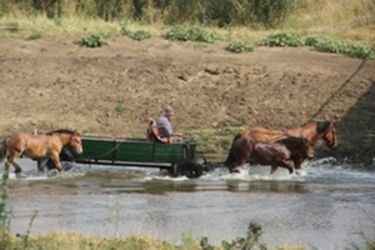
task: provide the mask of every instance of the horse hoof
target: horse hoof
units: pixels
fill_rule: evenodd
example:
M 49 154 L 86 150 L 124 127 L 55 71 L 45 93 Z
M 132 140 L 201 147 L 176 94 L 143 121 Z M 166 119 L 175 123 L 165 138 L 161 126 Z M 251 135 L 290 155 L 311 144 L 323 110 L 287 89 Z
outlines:
M 230 169 L 230 173 L 241 173 L 241 168 L 239 167 L 235 167 L 237 168 Z

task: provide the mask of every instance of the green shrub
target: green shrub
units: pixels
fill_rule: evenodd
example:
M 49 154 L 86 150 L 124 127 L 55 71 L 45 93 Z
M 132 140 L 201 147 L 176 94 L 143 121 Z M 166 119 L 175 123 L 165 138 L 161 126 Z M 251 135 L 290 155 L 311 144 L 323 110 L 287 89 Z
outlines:
M 310 35 L 306 37 L 305 40 L 304 44 L 307 46 L 314 46 L 318 43 L 329 39 L 325 38 L 327 37 L 314 35 Z
M 305 40 L 305 46 L 312 46 L 316 50 L 321 52 L 336 53 L 343 54 L 351 57 L 365 59 L 371 59 L 374 57 L 374 53 L 373 49 L 369 46 L 365 44 L 358 42 L 345 42 L 333 40 L 323 36 L 308 36 Z
M 254 21 L 265 26 L 269 28 L 275 27 L 283 23 L 288 15 L 293 9 L 293 0 L 250 0 L 249 3 L 249 7 L 248 7 L 251 11 Z M 246 5 L 242 6 L 246 8 Z
M 139 31 L 132 32 L 128 32 L 128 36 L 132 38 L 134 40 L 140 41 L 146 39 L 150 38 L 151 36 L 151 35 L 148 31 L 142 30 L 137 30 Z
M 365 59 L 373 59 L 374 57 L 374 50 L 369 46 L 365 44 L 358 42 L 353 42 L 351 43 L 346 43 L 344 49 L 343 54 L 347 55 L 351 57 Z
M 313 45 L 314 49 L 321 52 L 336 53 L 343 53 L 343 50 L 344 44 L 340 42 L 331 40 L 320 40 L 315 44 Z
M 30 40 L 34 40 L 39 39 L 42 37 L 42 32 L 39 30 L 33 30 L 31 35 L 29 37 Z
M 193 41 L 197 42 L 214 43 L 218 41 L 219 39 L 218 35 L 214 32 L 206 31 L 208 30 L 195 26 L 187 28 L 176 26 L 169 30 L 166 35 L 166 38 L 170 40 L 183 41 Z
M 93 48 L 100 47 L 106 44 L 107 44 L 104 37 L 101 35 L 97 34 L 93 34 L 89 36 L 81 39 L 79 42 L 79 45 L 83 47 Z
M 274 34 L 267 37 L 261 42 L 261 45 L 271 46 L 272 47 L 276 46 L 281 47 L 297 47 L 303 45 L 302 39 L 301 39 L 300 35 L 297 34 L 292 32 L 282 32 L 280 33 Z
M 232 41 L 226 48 L 227 50 L 232 52 L 235 53 L 239 53 L 250 52 L 254 50 L 253 46 L 245 42 L 239 41 Z
M 116 112 L 121 113 L 125 112 L 126 108 L 125 107 L 122 103 L 118 103 L 115 109 Z

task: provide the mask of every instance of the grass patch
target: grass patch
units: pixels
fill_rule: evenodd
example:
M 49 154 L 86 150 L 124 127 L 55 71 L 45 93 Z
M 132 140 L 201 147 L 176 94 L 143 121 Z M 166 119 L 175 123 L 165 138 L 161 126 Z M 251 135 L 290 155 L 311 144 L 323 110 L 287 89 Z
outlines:
M 250 44 L 246 42 L 240 41 L 234 41 L 230 43 L 229 44 L 226 48 L 226 50 L 227 50 L 234 53 L 239 53 L 250 52 L 254 50 L 253 46 Z
M 12 21 L 10 22 L 5 24 L 6 30 L 12 33 L 18 32 L 19 30 L 19 23 L 16 21 Z
M 300 35 L 296 33 L 292 32 L 281 32 L 271 35 L 267 36 L 263 41 L 261 41 L 260 45 L 266 46 L 277 47 L 298 47 L 303 45 L 304 44 Z
M 124 105 L 121 103 L 117 104 L 117 105 L 115 109 L 116 112 L 120 113 L 124 113 L 126 109 Z
M 79 45 L 82 47 L 93 48 L 100 47 L 107 44 L 106 40 L 105 40 L 104 36 L 103 36 L 99 34 L 93 34 L 91 35 L 83 38 L 79 41 Z
M 219 41 L 219 37 L 215 32 L 196 26 L 186 28 L 184 27 L 179 26 L 175 26 L 167 32 L 166 37 L 168 40 L 179 41 L 191 41 L 195 42 L 214 43 L 218 41 Z

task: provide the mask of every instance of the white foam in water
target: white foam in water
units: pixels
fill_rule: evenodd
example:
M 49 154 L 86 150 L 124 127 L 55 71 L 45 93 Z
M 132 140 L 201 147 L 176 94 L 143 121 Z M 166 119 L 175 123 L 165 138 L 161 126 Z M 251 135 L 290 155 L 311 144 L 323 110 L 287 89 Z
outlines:
M 185 181 L 189 180 L 189 178 L 185 176 L 178 177 L 164 176 L 147 176 L 143 178 L 139 181 L 143 181 L 143 182 L 156 180 L 169 181 L 178 182 Z
M 272 180 L 285 180 L 304 181 L 304 176 L 306 175 L 305 171 L 301 171 L 301 174 L 297 175 L 296 173 L 291 174 L 286 170 L 280 167 L 274 174 L 270 174 L 271 166 L 265 166 L 253 165 L 249 166 L 247 165 L 244 167 L 239 169 L 240 173 L 231 173 L 226 169 L 216 169 L 213 171 L 208 173 L 200 178 L 210 180 L 244 180 L 248 181 L 257 180 L 263 180 L 267 181 Z

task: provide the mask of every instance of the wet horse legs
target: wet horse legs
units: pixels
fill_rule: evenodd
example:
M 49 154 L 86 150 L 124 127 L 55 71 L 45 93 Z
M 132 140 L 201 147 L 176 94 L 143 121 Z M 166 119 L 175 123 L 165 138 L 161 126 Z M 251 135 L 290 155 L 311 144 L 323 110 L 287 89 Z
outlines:
M 18 174 L 20 174 L 22 171 L 21 167 L 15 162 L 16 157 L 17 159 L 17 154 L 13 153 L 12 153 L 7 157 L 7 161 L 5 163 L 5 170 L 7 174 L 9 171 L 10 166 L 13 165 L 15 169 L 15 173 Z
M 271 174 L 272 174 L 277 170 L 278 166 L 288 169 L 290 174 L 294 173 L 293 172 L 293 168 L 291 164 L 286 160 L 279 161 L 277 165 L 272 165 L 271 168 Z
M 51 158 L 56 167 L 59 173 L 60 172 L 62 171 L 61 161 L 60 163 L 59 153 L 57 152 L 53 152 L 51 156 Z

